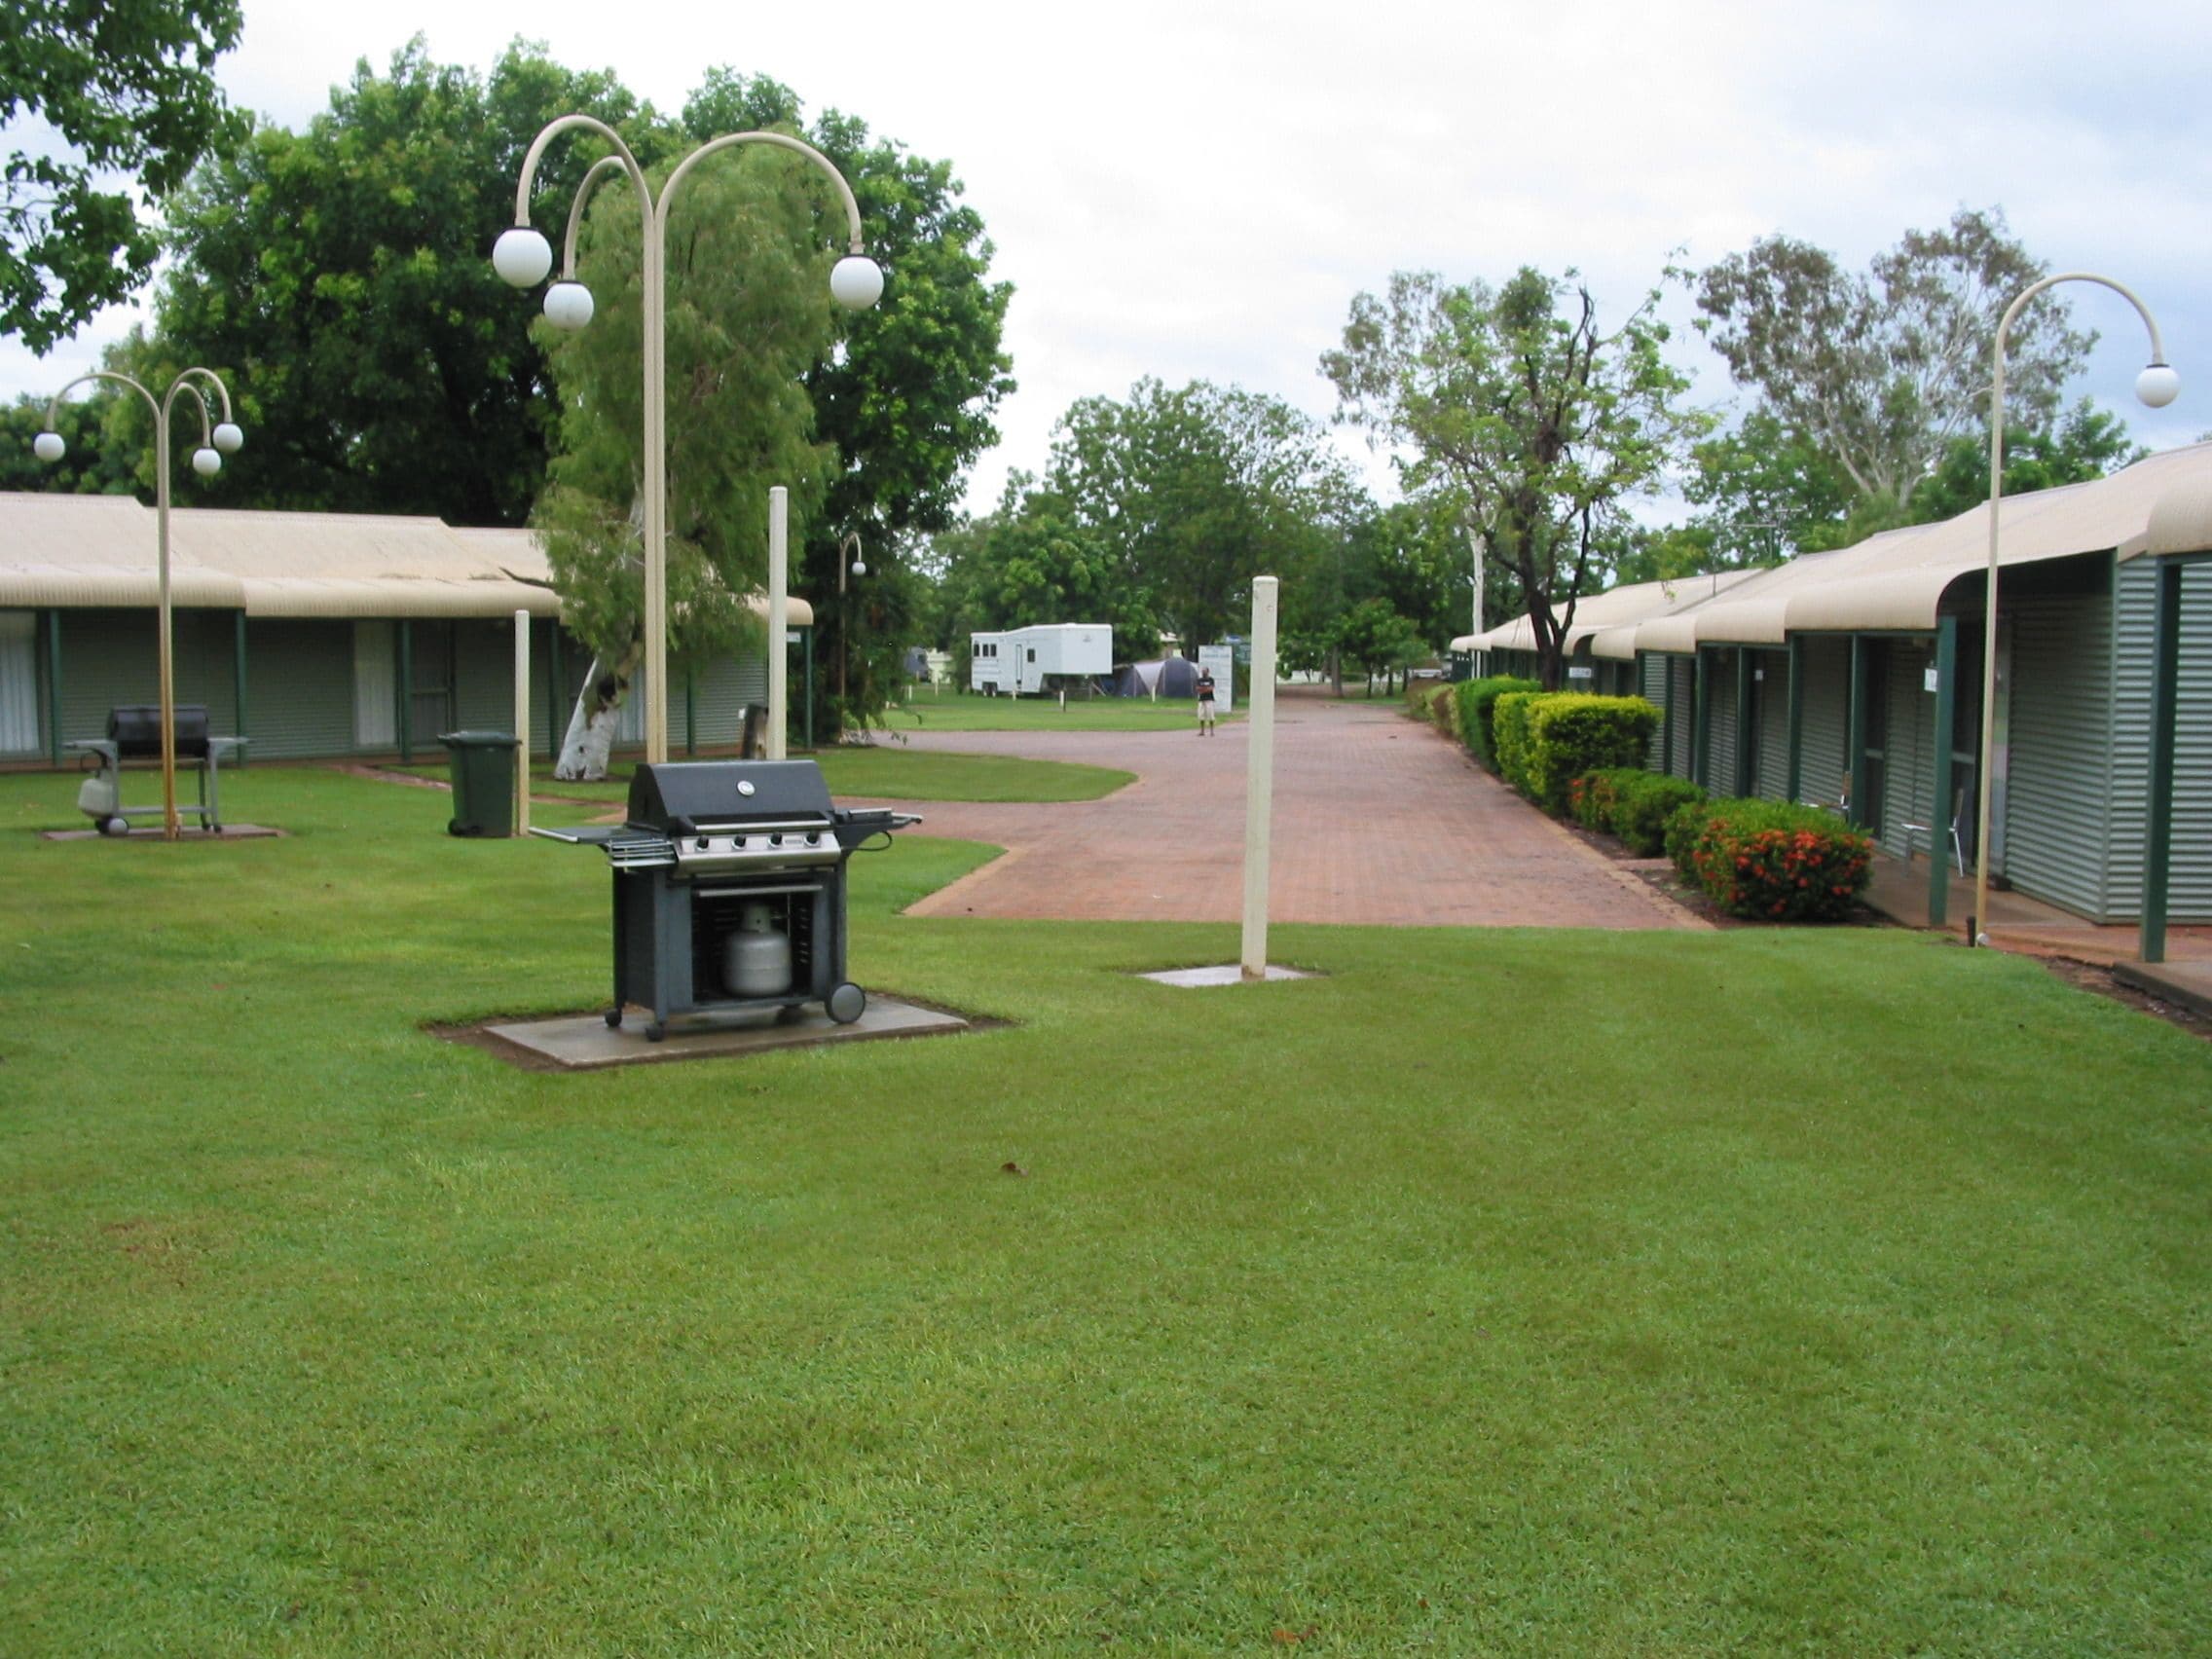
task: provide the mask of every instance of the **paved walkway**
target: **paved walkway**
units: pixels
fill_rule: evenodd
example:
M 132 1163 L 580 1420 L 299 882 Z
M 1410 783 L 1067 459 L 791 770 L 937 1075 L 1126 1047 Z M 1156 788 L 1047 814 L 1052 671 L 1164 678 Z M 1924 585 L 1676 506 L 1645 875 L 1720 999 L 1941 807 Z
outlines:
M 1271 920 L 1392 925 L 1702 928 L 1705 924 L 1548 820 L 1480 771 L 1454 743 L 1380 702 L 1373 708 L 1288 697 L 1277 702 Z M 1084 762 L 1134 771 L 1140 781 L 1104 800 L 1065 804 L 909 803 L 926 821 L 917 831 L 1005 846 L 1007 855 L 916 904 L 912 914 L 1068 919 L 1235 921 L 1240 917 L 1247 726 L 1239 721 L 1203 740 L 1195 731 L 914 733 L 913 747 Z

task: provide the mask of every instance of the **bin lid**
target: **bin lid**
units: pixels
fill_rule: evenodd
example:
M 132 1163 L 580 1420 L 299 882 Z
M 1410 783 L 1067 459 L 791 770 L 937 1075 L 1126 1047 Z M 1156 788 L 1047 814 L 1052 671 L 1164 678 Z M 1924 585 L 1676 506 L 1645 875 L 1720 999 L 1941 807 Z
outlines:
M 439 735 L 437 741 L 450 748 L 464 748 L 514 747 L 517 742 L 515 735 L 509 732 L 487 730 L 463 730 Z

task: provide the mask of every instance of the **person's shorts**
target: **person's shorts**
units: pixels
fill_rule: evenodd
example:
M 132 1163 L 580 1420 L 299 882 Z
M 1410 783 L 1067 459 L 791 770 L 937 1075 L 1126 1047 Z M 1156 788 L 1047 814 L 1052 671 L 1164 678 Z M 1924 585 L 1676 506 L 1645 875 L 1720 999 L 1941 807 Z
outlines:
M 1213 699 L 1201 699 L 1198 705 L 1198 719 L 1203 721 L 1211 721 L 1216 719 L 1216 706 Z

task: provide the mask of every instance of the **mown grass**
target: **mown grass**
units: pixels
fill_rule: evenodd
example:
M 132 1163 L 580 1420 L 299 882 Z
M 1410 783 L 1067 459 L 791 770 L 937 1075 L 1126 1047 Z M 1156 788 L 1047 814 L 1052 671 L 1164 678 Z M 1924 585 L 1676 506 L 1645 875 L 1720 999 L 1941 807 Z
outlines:
M 607 877 L 596 856 L 540 842 L 452 841 L 441 796 L 327 774 L 267 767 L 238 776 L 237 816 L 288 827 L 290 839 L 210 846 L 35 841 L 30 827 L 73 821 L 69 778 L 0 779 L 0 1648 L 12 1653 L 1390 1652 L 2187 1653 L 2212 1646 L 2206 1364 L 2212 1051 L 2018 961 L 1882 931 L 1667 936 L 1277 928 L 1274 954 L 1327 977 L 1265 987 L 1179 993 L 1129 971 L 1232 958 L 1234 929 L 906 920 L 894 912 L 987 854 L 913 836 L 855 866 L 853 964 L 865 983 L 1013 1021 L 980 1034 L 572 1076 L 525 1073 L 424 1033 L 424 1023 L 591 1006 L 604 994 Z
M 938 692 L 918 691 L 903 705 L 886 711 L 885 729 L 894 734 L 906 731 L 1092 730 L 1134 731 L 1194 728 L 1196 704 L 1189 697 L 1150 699 L 1070 695 L 1063 710 L 1055 697 L 995 697 L 948 689 Z M 1243 718 L 1241 709 L 1223 719 Z
M 1097 799 L 1134 781 L 1130 772 L 1088 764 L 1036 760 L 1021 757 L 908 750 L 892 741 L 880 745 L 841 747 L 794 756 L 816 760 L 833 796 L 989 802 L 1059 802 Z M 589 782 L 554 779 L 550 765 L 533 767 L 533 802 L 543 796 L 622 802 L 627 800 L 631 764 L 617 759 L 606 780 Z M 450 775 L 447 764 L 428 762 L 405 768 L 414 775 L 445 782 Z

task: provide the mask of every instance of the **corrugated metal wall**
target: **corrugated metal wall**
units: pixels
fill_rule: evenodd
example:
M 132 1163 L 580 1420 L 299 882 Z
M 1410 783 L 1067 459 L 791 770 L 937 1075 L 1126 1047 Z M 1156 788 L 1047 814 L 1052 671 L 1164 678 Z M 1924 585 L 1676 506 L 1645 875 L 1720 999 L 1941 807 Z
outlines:
M 1754 789 L 1761 797 L 1777 800 L 1788 800 L 1788 748 L 1789 653 L 1786 650 L 1760 650 L 1752 652 L 1757 747 Z
M 1670 655 L 1664 658 L 1668 682 L 1667 716 L 1672 734 L 1674 775 L 1689 779 L 1692 742 L 1691 705 L 1693 701 L 1695 681 L 1694 659 L 1686 655 Z
M 2096 919 L 2107 919 L 2108 813 L 2113 797 L 2111 683 L 2113 607 L 2106 595 L 2052 595 L 2005 602 L 2011 637 L 2008 784 L 2002 871 L 2019 891 Z
M 1705 786 L 1716 796 L 1727 797 L 1735 794 L 1737 743 L 1736 720 L 1735 652 L 1728 648 L 1707 652 L 1707 707 L 1701 712 L 1706 741 L 1702 770 Z
M 0 756 L 25 756 L 41 753 L 45 747 L 45 724 L 41 686 L 43 650 L 39 640 L 44 612 L 28 609 L 0 610 Z
M 2116 643 L 2106 903 L 2112 919 L 2140 919 L 2149 780 L 2150 704 L 2156 572 L 2147 559 L 2120 566 L 2117 577 Z M 2168 910 L 2172 922 L 2212 922 L 2212 567 L 2196 566 L 2184 571 Z
M 1804 645 L 1806 683 L 1802 722 L 1801 792 L 1805 799 L 1831 803 L 1840 801 L 1849 768 L 1847 759 L 1850 687 L 1850 644 L 1847 637 L 1807 636 Z
M 1646 752 L 1645 766 L 1647 770 L 1660 771 L 1664 755 L 1664 732 L 1669 702 L 1666 683 L 1668 658 L 1654 653 L 1641 655 L 1636 665 L 1639 693 L 1662 710 L 1662 719 L 1654 727 Z
M 119 704 L 155 704 L 159 699 L 157 620 L 152 610 L 86 609 L 61 612 L 62 735 L 65 741 L 104 737 L 109 710 Z M 234 657 L 236 611 L 172 610 L 172 682 L 176 702 L 207 706 L 211 732 L 224 735 L 237 732 Z
M 349 620 L 257 618 L 247 623 L 247 720 L 251 756 L 274 758 L 346 755 L 352 752 L 352 622 Z M 434 750 L 434 734 L 416 736 Z M 64 675 L 70 671 L 65 647 Z
M 1885 640 L 1882 693 L 1886 696 L 1886 736 L 1880 842 L 1885 850 L 1901 857 L 1908 847 L 1907 823 L 1928 825 L 1934 778 L 1936 695 L 1925 688 L 1925 671 L 1934 665 L 1934 643 L 1907 638 Z M 1926 831 L 1913 831 L 1908 839 L 1913 850 L 1925 853 L 1930 842 Z M 1948 849 L 1947 828 L 1937 830 L 1936 840 Z M 1940 824 L 1948 825 L 1947 811 Z

